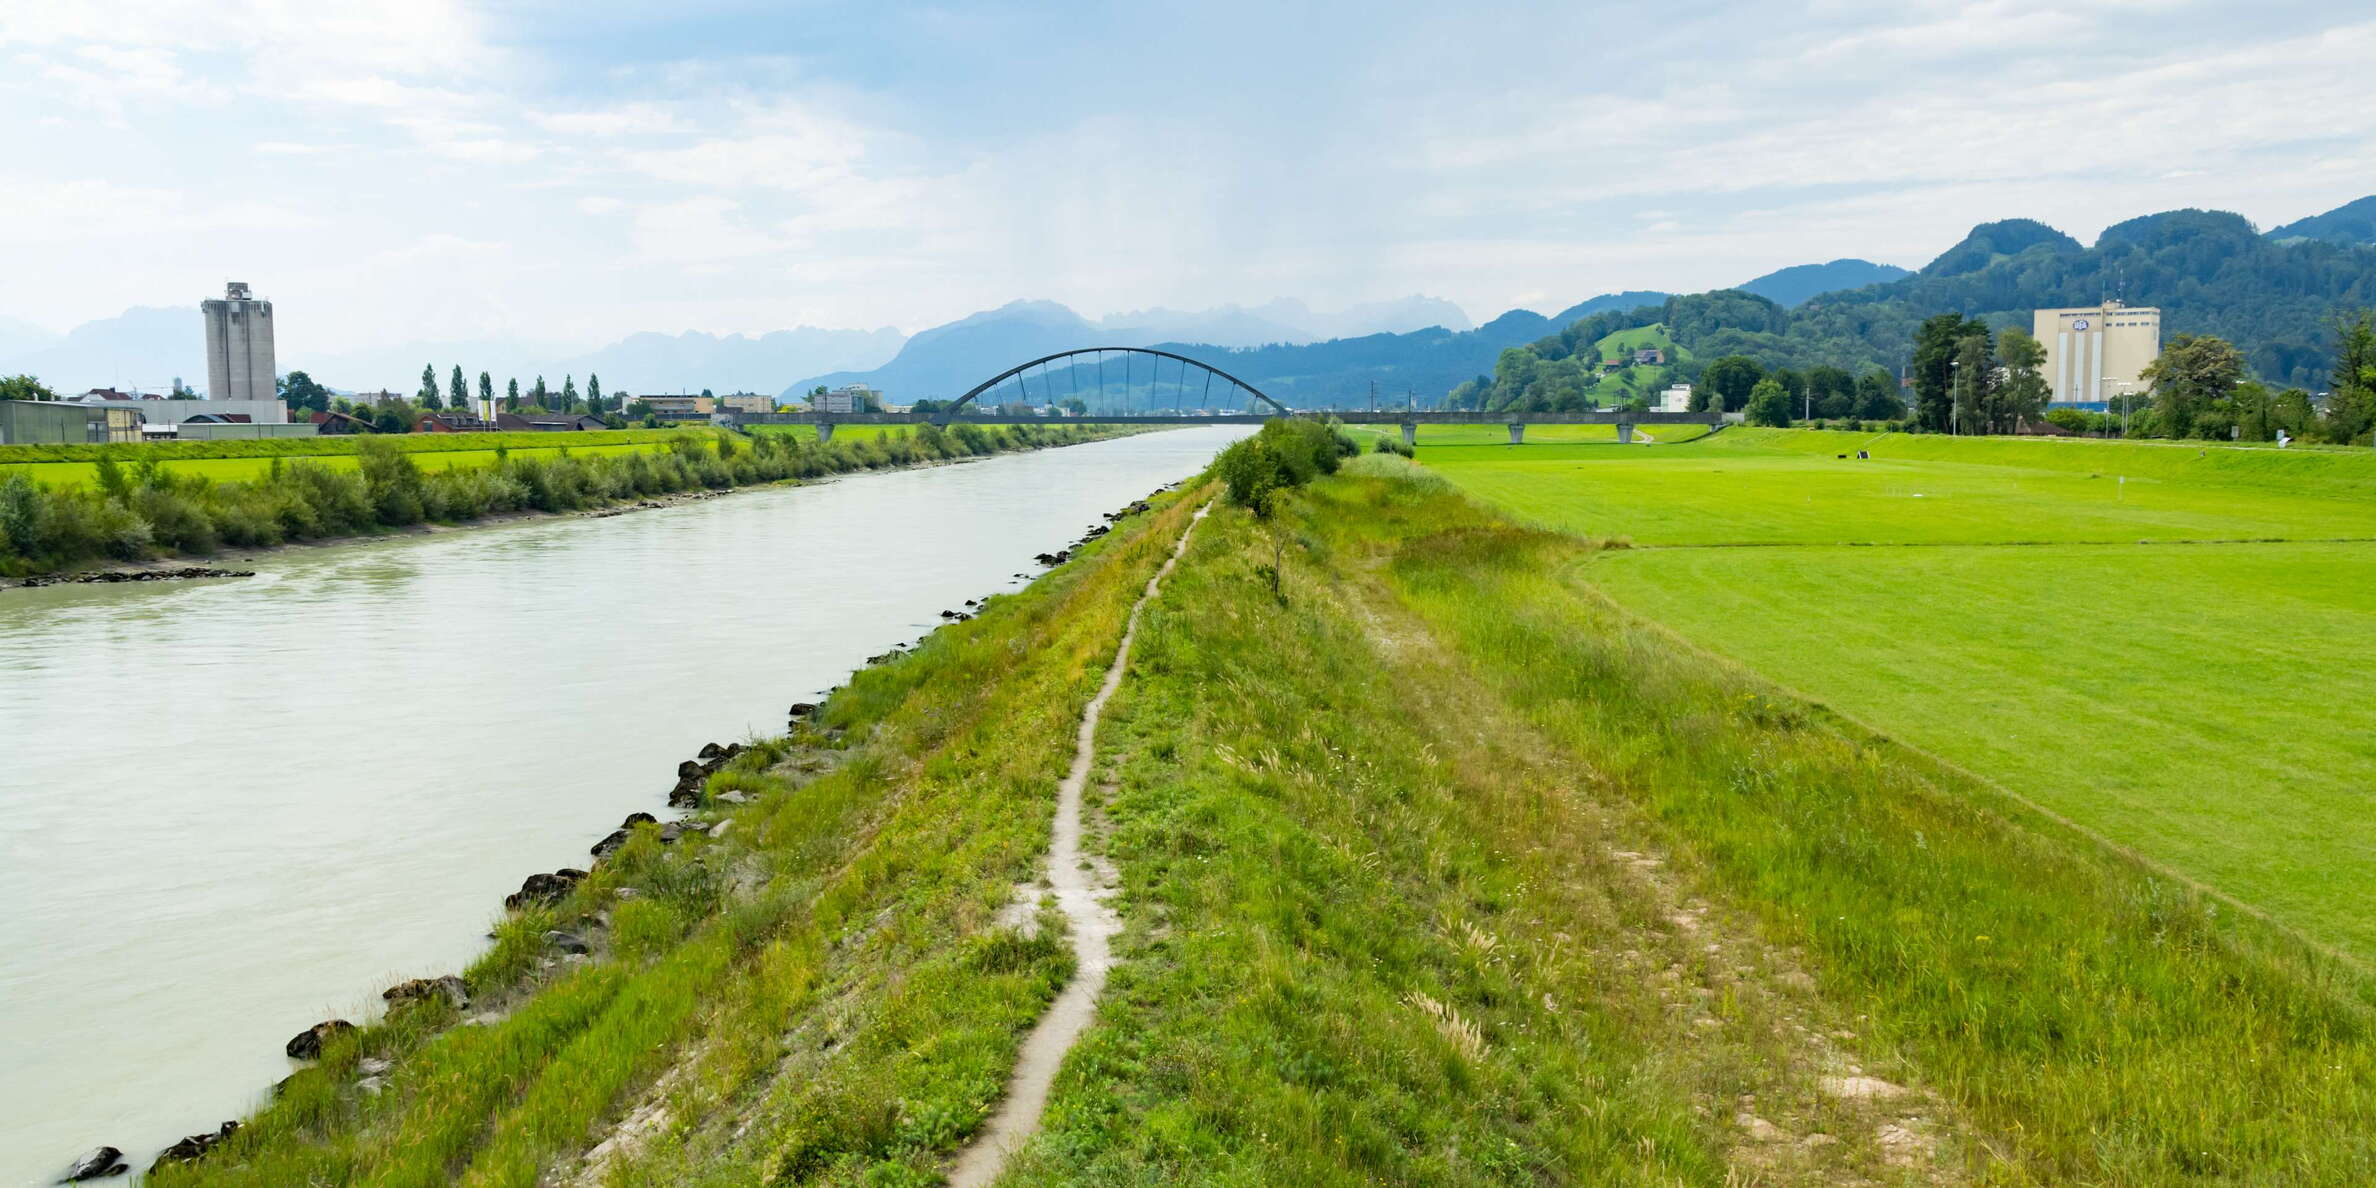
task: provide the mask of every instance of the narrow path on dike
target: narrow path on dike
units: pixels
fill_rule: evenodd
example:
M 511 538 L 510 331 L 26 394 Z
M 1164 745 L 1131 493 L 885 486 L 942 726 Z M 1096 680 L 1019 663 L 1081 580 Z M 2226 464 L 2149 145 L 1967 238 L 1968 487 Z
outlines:
M 1114 658 L 1099 689 L 1087 705 L 1078 728 L 1072 765 L 1059 787 L 1049 849 L 1049 881 L 1068 926 L 1076 961 L 1076 974 L 1025 1039 L 1000 1106 L 972 1142 L 957 1157 L 947 1180 L 951 1188 L 977 1188 L 995 1181 L 1013 1152 L 1038 1132 L 1052 1082 L 1064 1058 L 1092 1020 L 1111 964 L 1111 939 L 1120 931 L 1120 919 L 1104 901 L 1111 888 L 1082 858 L 1084 789 L 1093 763 L 1095 733 L 1104 708 L 1122 681 L 1141 613 L 1184 552 L 1198 523 L 1212 508 L 1209 501 L 1199 508 L 1167 559 L 1150 580 L 1132 608 Z

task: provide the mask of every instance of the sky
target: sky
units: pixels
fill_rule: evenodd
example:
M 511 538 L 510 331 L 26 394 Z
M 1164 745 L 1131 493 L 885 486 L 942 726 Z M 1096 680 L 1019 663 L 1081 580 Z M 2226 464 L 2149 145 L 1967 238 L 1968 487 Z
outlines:
M 1018 298 L 1057 299 L 1086 314 L 1298 298 L 1323 309 L 1420 293 L 1451 299 L 1481 321 L 1514 306 L 1550 311 L 1607 290 L 1719 288 L 1782 266 L 1852 256 L 1918 267 L 1983 220 L 2030 216 L 2082 238 L 2133 215 L 2191 205 L 2239 211 L 2266 228 L 2376 191 L 2376 13 L 2362 4 L 2215 0 L 1811 0 L 1805 3 L 1445 3 L 945 4 L 405 0 L 364 6 L 295 0 L 0 0 L 1 315 L 58 331 L 138 305 L 189 306 L 239 279 L 275 302 L 282 347 L 505 338 L 592 346 L 636 330 L 758 332 L 801 325 L 916 330 Z

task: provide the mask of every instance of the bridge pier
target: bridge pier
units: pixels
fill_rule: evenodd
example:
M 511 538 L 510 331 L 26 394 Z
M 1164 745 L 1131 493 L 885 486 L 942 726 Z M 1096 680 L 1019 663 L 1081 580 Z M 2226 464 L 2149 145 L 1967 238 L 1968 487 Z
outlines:
M 1509 434 L 1509 444 L 1514 445 L 1523 444 L 1523 439 L 1525 426 L 1524 422 L 1510 422 L 1507 427 Z
M 1410 422 L 1405 422 L 1400 426 L 1405 446 L 1411 448 L 1415 448 L 1417 424 Z
M 830 422 L 819 422 L 816 424 L 817 438 L 820 445 L 830 444 L 836 426 Z
M 1618 438 L 1621 444 L 1632 444 L 1635 426 L 1633 422 L 1627 421 L 1619 421 L 1616 426 Z

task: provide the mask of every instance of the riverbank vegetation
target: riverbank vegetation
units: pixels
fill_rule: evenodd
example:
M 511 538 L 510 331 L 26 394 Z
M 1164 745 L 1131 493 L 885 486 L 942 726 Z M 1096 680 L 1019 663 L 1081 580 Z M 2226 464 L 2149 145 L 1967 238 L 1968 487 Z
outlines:
M 661 495 L 809 478 L 1090 440 L 1097 431 L 1073 427 L 959 425 L 945 430 L 927 425 L 910 432 L 853 435 L 825 444 L 778 435 L 747 436 L 703 430 L 650 431 L 650 441 L 594 442 L 596 453 L 572 452 L 544 434 L 354 438 L 336 459 L 316 461 L 263 450 L 250 477 L 230 482 L 179 471 L 165 446 L 44 448 L 93 449 L 88 483 L 47 485 L 18 472 L 0 476 L 0 576 L 50 572 L 97 563 L 208 555 L 222 548 L 255 548 L 526 512 L 567 512 Z M 406 448 L 410 442 L 460 441 L 486 452 L 483 466 L 432 468 L 420 460 L 445 456 L 435 447 Z M 489 436 L 525 438 L 542 449 L 516 451 Z M 216 446 L 283 446 L 292 442 L 209 443 Z
M 761 741 L 707 780 L 695 829 L 668 846 L 650 823 L 553 903 L 529 903 L 498 926 L 495 946 L 466 972 L 471 1007 L 424 1001 L 333 1041 L 258 1116 L 196 1165 L 167 1168 L 155 1183 L 539 1184 L 557 1176 L 593 1183 L 932 1183 L 936 1161 L 980 1121 L 1011 1066 L 1021 1033 L 1069 974 L 1069 952 L 1029 891 L 1075 726 L 1118 640 L 1131 603 L 1187 525 L 1195 501 L 1168 498 L 1073 551 L 1074 559 L 1019 594 L 991 597 L 976 618 L 941 628 L 911 652 L 860 672 L 788 737 Z M 573 958 L 550 943 L 550 930 L 576 930 L 594 952 Z
M 1603 593 L 1600 567 L 1641 552 L 1510 519 L 1404 458 L 1338 458 L 1207 516 L 1142 620 L 1136 650 L 1098 739 L 1091 847 L 1115 866 L 1124 931 L 1097 1019 L 1059 1075 L 1044 1123 L 1002 1182 L 1448 1183 L 2365 1183 L 2376 1171 L 2376 990 L 2364 968 L 2039 812 L 2000 788 L 1705 653 Z M 512 916 L 468 975 L 471 1008 L 422 1003 L 332 1042 L 253 1123 L 161 1183 L 930 1184 L 993 1108 L 1024 1033 L 1069 974 L 1067 948 L 1034 880 L 1071 734 L 1139 589 L 1221 482 L 1127 518 L 1038 582 L 859 674 L 784 738 L 761 740 L 710 780 L 692 826 L 671 846 L 648 824 L 557 902 Z M 549 929 L 583 934 L 590 956 L 558 953 Z
M 2353 874 L 2375 838 L 2354 806 L 2376 752 L 2376 509 L 2376 457 L 2365 450 L 2284 450 L 2136 442 L 1856 435 L 1735 429 L 1693 446 L 1610 455 L 1548 449 L 1427 451 L 1431 469 L 1530 520 L 1636 547 L 1595 555 L 1594 585 L 1631 608 L 1847 716 L 1989 779 L 2110 840 L 2362 959 L 2376 959 L 2376 899 Z

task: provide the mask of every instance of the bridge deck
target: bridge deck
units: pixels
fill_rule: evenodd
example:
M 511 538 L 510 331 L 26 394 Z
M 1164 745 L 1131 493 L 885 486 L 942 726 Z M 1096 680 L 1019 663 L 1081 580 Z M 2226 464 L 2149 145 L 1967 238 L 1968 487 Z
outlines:
M 771 413 L 730 415 L 737 424 L 830 424 L 837 425 L 955 423 L 986 425 L 1043 424 L 1155 424 L 1178 425 L 1217 424 L 1260 425 L 1273 417 L 1248 413 L 1220 414 L 1086 414 L 1060 417 L 988 414 L 892 413 Z M 1327 410 L 1297 410 L 1297 415 L 1324 416 L 1354 424 L 1424 425 L 1429 424 L 1500 425 L 1561 424 L 1693 424 L 1713 426 L 1722 422 L 1722 414 L 1707 412 L 1655 412 L 1627 413 L 1608 410 L 1585 412 L 1493 412 L 1395 409 Z

